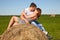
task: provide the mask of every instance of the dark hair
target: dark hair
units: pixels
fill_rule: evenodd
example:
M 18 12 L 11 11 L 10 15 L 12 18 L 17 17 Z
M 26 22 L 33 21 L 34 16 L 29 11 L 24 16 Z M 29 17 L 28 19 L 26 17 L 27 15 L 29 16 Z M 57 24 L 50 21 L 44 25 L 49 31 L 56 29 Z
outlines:
M 35 3 L 32 2 L 30 5 L 30 7 L 37 7 Z
M 39 8 L 37 8 L 38 13 L 37 15 L 38 19 L 41 15 L 42 10 Z

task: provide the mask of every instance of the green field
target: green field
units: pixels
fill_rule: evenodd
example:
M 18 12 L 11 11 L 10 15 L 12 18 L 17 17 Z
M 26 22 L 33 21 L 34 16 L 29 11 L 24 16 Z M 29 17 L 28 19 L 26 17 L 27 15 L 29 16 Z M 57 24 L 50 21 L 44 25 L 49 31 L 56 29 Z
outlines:
M 49 16 L 45 15 L 43 15 L 37 20 L 41 23 L 42 23 L 45 28 L 53 38 L 52 40 L 60 40 L 60 15 L 56 15 L 56 17 L 51 17 L 48 15 Z M 11 17 L 12 16 L 0 16 L 0 34 L 2 34 L 6 29 L 8 25 L 9 21 Z

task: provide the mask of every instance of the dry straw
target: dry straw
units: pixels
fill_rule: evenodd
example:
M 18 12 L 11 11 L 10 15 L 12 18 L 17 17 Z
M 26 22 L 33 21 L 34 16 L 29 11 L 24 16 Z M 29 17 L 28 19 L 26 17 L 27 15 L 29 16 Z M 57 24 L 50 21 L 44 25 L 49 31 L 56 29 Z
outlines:
M 39 28 L 29 24 L 20 24 L 16 25 L 5 31 L 0 38 L 0 40 L 48 40 L 48 38 L 46 36 Z

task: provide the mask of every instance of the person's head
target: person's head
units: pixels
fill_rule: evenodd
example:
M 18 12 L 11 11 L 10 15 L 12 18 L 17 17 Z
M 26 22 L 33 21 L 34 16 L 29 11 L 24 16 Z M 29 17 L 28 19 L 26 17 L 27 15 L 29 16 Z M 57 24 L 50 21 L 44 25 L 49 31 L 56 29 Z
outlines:
M 40 8 L 36 8 L 35 13 L 37 13 L 37 14 L 38 19 L 41 15 L 42 10 Z
M 33 11 L 36 9 L 37 5 L 36 4 L 32 2 L 30 5 L 30 10 Z

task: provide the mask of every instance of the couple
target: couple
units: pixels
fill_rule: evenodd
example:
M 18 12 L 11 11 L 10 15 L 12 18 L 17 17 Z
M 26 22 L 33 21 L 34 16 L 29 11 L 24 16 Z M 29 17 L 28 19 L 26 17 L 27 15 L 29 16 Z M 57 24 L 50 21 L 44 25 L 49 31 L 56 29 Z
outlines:
M 36 21 L 41 15 L 41 9 L 39 7 L 38 9 L 35 3 L 31 3 L 29 7 L 23 10 L 23 11 L 20 16 L 20 18 L 16 17 L 17 16 L 13 16 L 10 21 L 7 29 L 8 29 L 14 25 L 17 25 L 18 23 L 23 24 L 29 24 L 29 23 L 35 26 L 40 28 L 47 36 L 48 32 L 46 32 L 43 26 L 42 27 L 42 23 L 41 25 L 40 23 Z

